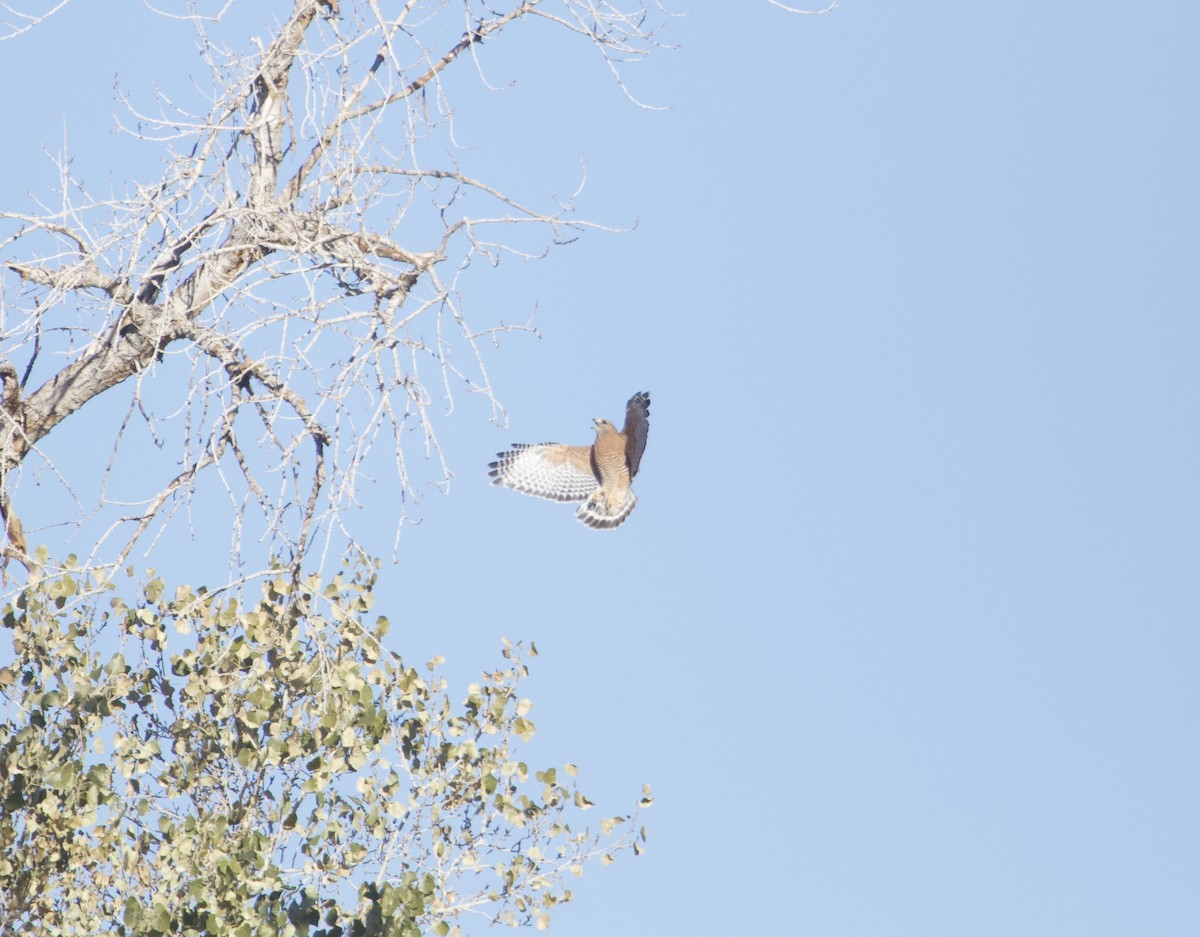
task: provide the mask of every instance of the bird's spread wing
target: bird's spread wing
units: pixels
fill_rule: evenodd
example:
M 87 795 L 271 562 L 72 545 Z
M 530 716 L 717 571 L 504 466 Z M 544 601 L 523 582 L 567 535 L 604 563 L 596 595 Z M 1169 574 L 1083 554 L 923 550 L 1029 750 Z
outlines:
M 591 446 L 571 446 L 555 443 L 535 444 L 517 444 L 510 450 L 497 454 L 497 461 L 490 463 L 493 484 L 502 485 L 527 494 L 558 501 L 582 501 L 596 490 L 599 482 L 591 466 Z
M 626 456 L 629 467 L 630 478 L 636 475 L 646 444 L 648 434 L 650 397 L 648 392 L 639 392 L 629 399 L 627 406 L 625 423 L 622 433 L 626 441 Z

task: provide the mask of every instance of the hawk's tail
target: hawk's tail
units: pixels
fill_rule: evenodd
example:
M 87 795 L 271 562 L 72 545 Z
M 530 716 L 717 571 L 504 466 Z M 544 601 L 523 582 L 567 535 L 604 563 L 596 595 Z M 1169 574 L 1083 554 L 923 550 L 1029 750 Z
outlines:
M 576 512 L 577 518 L 584 524 L 594 529 L 613 529 L 623 523 L 632 512 L 637 502 L 636 496 L 632 490 L 627 490 L 623 501 L 613 509 L 607 502 L 602 489 L 598 489 L 580 505 Z

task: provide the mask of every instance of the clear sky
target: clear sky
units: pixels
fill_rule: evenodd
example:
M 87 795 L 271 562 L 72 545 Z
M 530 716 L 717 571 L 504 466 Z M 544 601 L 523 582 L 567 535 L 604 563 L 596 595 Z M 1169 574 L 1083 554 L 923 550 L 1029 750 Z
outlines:
M 654 786 L 647 855 L 589 871 L 551 927 L 561 937 L 762 934 L 923 937 L 1191 936 L 1200 924 L 1200 588 L 1200 62 L 1196 3 L 846 3 L 825 17 L 792 16 L 762 0 L 723 4 L 683 0 L 663 36 L 678 46 L 626 71 L 630 91 L 662 112 L 635 108 L 580 46 L 548 46 L 543 29 L 515 28 L 481 49 L 492 92 L 463 75 L 458 138 L 512 187 L 540 196 L 569 194 L 587 163 L 581 214 L 633 232 L 589 235 L 540 262 L 477 271 L 465 286 L 476 319 L 535 320 L 541 338 L 510 336 L 487 359 L 511 424 L 501 431 L 469 403 L 449 417 L 442 437 L 456 478 L 447 495 L 426 488 L 380 591 L 395 649 L 416 662 L 442 652 L 460 686 L 497 660 L 501 635 L 535 641 L 532 763 L 578 763 L 583 787 L 606 815 L 632 806 L 644 781 Z M 78 166 L 122 185 L 131 167 L 115 161 L 113 75 L 126 87 L 186 82 L 188 41 L 155 43 L 148 14 L 77 1 L 40 30 L 0 45 L 6 137 L 0 206 L 19 210 L 54 181 L 40 148 L 58 149 L 66 132 Z M 510 441 L 589 441 L 592 416 L 618 417 L 636 390 L 652 391 L 652 427 L 632 519 L 615 533 L 588 531 L 563 507 L 488 486 L 485 464 Z M 395 484 L 383 482 L 365 497 L 363 537 L 390 558 Z

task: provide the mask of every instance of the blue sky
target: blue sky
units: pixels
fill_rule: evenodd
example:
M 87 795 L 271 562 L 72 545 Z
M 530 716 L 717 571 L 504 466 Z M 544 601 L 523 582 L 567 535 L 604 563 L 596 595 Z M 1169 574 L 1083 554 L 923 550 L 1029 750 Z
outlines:
M 796 17 L 758 0 L 736 6 L 690 2 L 665 22 L 665 49 L 625 73 L 632 94 L 667 111 L 636 109 L 579 46 L 549 46 L 544 29 L 516 28 L 481 49 L 493 93 L 463 74 L 456 131 L 475 159 L 512 187 L 539 197 L 570 194 L 587 164 L 581 214 L 633 232 L 589 235 L 540 262 L 474 270 L 463 286 L 476 319 L 535 320 L 541 337 L 510 336 L 486 359 L 511 425 L 496 429 L 469 399 L 448 419 L 442 436 L 455 479 L 448 496 L 426 488 L 380 594 L 395 649 L 416 662 L 441 652 L 460 686 L 497 660 L 501 635 L 538 642 L 529 690 L 539 731 L 529 761 L 580 764 L 582 785 L 607 815 L 635 802 L 644 781 L 654 786 L 647 855 L 588 872 L 551 930 L 564 937 L 622 934 L 1063 935 L 1192 934 L 1200 917 L 1200 757 L 1197 753 L 1200 349 L 1200 67 L 1195 4 L 845 4 L 824 17 Z M 121 183 L 131 171 L 112 128 L 113 81 L 179 83 L 189 37 L 160 48 L 78 3 L 30 35 L 1 44 L 8 138 L 0 204 L 18 209 L 53 181 L 40 149 L 59 147 L 65 126 L 82 171 Z M 489 487 L 485 464 L 510 441 L 588 441 L 592 416 L 619 417 L 628 396 L 652 391 L 652 428 L 631 521 L 612 534 L 588 531 L 563 507 Z M 382 480 L 362 516 L 363 539 L 390 557 L 395 490 Z

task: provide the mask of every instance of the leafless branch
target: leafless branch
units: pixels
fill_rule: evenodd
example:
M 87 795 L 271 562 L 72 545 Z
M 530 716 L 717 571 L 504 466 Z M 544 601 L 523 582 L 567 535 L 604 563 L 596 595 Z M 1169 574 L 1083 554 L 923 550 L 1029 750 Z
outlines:
M 44 22 L 51 16 L 67 6 L 70 0 L 60 0 L 50 8 L 38 13 L 25 12 L 14 8 L 6 4 L 0 4 L 0 41 L 12 39 L 25 33 Z
M 463 392 L 484 398 L 494 419 L 504 418 L 488 377 L 486 345 L 528 325 L 506 325 L 502 309 L 475 326 L 459 290 L 459 277 L 475 261 L 538 257 L 599 224 L 575 216 L 575 196 L 545 207 L 495 186 L 461 162 L 472 155 L 457 148 L 445 75 L 478 62 L 477 48 L 535 16 L 602 55 L 624 90 L 621 69 L 660 43 L 639 0 L 512 0 L 503 11 L 481 0 L 408 0 L 399 4 L 294 0 L 286 17 L 256 42 L 225 25 L 237 0 L 215 0 L 206 12 L 164 13 L 164 30 L 181 21 L 196 31 L 213 90 L 208 99 L 119 91 L 128 115 L 120 129 L 163 155 L 161 177 L 100 198 L 89 194 L 65 153 L 53 157 L 61 176 L 62 204 L 0 213 L 0 382 L 0 505 L 11 553 L 27 555 L 15 511 L 24 507 L 20 483 L 29 455 L 81 505 L 89 566 L 123 563 L 139 543 L 151 548 L 171 525 L 219 510 L 229 519 L 235 558 L 252 539 L 295 565 L 356 540 L 345 513 L 363 502 L 362 484 L 391 470 L 399 484 L 397 527 L 418 491 L 413 456 L 436 467 L 435 484 L 450 479 L 435 429 Z M 45 442 L 90 400 L 127 400 L 107 464 L 89 481 L 84 467 L 53 456 Z M 24 536 L 31 537 L 60 520 L 24 510 Z
M 839 0 L 833 0 L 824 8 L 813 10 L 796 8 L 790 7 L 776 0 L 767 0 L 770 4 L 791 13 L 797 14 L 818 15 L 827 13 L 832 11 L 839 6 Z

